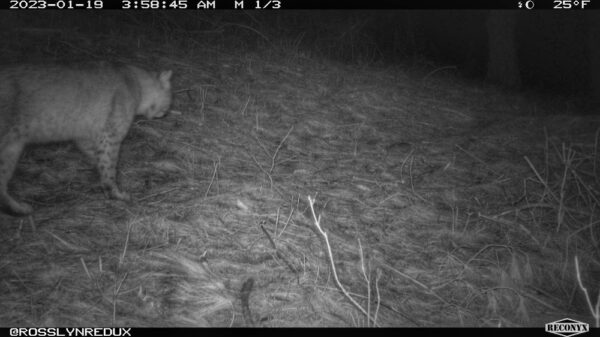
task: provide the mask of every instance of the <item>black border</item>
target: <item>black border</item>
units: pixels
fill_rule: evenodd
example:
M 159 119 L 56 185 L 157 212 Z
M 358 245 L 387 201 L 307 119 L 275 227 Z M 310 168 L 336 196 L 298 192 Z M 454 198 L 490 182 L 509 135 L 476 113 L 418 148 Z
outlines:
M 290 337 L 296 336 L 306 337 L 308 333 L 312 337 L 325 336 L 330 337 L 337 335 L 345 337 L 358 336 L 376 337 L 381 336 L 400 336 L 404 337 L 419 336 L 442 336 L 457 335 L 462 337 L 475 336 L 495 337 L 506 336 L 521 336 L 534 337 L 539 336 L 548 337 L 557 336 L 544 331 L 544 327 L 535 328 L 271 328 L 267 329 L 259 328 L 131 328 L 128 334 L 132 337 L 159 336 L 194 337 L 203 336 L 213 336 L 224 337 L 231 336 Z M 590 327 L 590 332 L 578 335 L 583 337 L 599 335 L 600 329 Z M 0 328 L 0 337 L 11 336 L 8 328 Z
M 473 9 L 477 10 L 494 9 L 509 9 L 526 11 L 533 10 L 553 9 L 558 0 L 244 0 L 245 10 L 261 10 L 256 8 L 256 1 L 260 3 L 262 10 L 322 9 L 351 10 L 369 10 L 420 9 L 424 10 L 435 9 Z M 214 2 L 216 10 L 236 9 L 235 2 L 241 0 L 186 0 L 188 5 L 187 10 L 196 10 L 197 3 L 201 1 Z M 570 9 L 554 9 L 554 10 L 566 12 L 600 9 L 600 0 L 590 0 L 585 9 L 576 8 Z M 104 9 L 122 9 L 122 0 L 102 0 Z M 0 9 L 9 9 L 10 0 L 0 0 Z M 49 3 L 55 3 L 59 1 L 70 1 L 68 0 L 18 0 L 31 2 L 40 1 L 45 1 Z M 128 9 L 136 11 L 151 11 L 154 9 Z M 89 0 L 69 0 L 83 3 Z M 174 0 L 157 0 L 169 3 Z M 59 9 L 63 11 L 71 11 L 76 9 Z M 17 9 L 21 10 L 37 10 L 35 9 Z M 166 8 L 170 10 L 184 10 L 176 9 Z M 580 2 L 589 0 L 577 0 Z M 76 10 L 87 10 L 83 8 Z M 128 0 L 133 2 L 138 0 Z

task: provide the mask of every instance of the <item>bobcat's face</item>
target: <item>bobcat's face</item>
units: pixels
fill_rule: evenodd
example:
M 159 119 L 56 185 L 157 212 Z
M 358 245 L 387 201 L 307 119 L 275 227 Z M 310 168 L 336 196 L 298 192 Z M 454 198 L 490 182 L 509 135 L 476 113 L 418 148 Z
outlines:
M 172 71 L 164 71 L 157 75 L 157 77 L 153 79 L 152 83 L 142 90 L 144 96 L 140 105 L 140 114 L 145 116 L 150 119 L 163 117 L 166 113 L 171 105 L 172 97 L 171 84 L 170 79 L 172 75 Z

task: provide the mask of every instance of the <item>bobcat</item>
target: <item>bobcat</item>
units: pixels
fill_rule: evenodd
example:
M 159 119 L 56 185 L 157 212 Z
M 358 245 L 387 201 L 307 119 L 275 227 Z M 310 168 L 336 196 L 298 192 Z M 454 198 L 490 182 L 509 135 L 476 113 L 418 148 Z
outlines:
M 7 185 L 12 176 L 24 146 L 29 143 L 44 143 L 60 141 L 74 141 L 78 148 L 91 159 L 99 171 L 102 186 L 107 195 L 120 200 L 130 200 L 129 195 L 119 189 L 116 180 L 116 171 L 120 146 L 128 131 L 135 115 L 141 115 L 151 119 L 164 116 L 170 107 L 172 96 L 170 79 L 173 71 L 150 72 L 132 65 L 107 62 L 91 62 L 68 65 L 52 64 L 40 65 L 16 65 L 0 68 L 0 207 L 11 213 L 24 215 L 32 212 L 32 206 L 16 200 L 8 194 Z

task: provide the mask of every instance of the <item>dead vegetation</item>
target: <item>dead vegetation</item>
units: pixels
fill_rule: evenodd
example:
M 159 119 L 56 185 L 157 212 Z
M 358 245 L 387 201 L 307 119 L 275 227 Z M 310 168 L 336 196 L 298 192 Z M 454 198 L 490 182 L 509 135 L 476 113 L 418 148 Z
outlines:
M 263 50 L 231 48 L 240 40 L 225 34 L 205 39 L 195 35 L 69 33 L 51 36 L 38 33 L 11 40 L 4 61 L 17 61 L 25 45 L 30 58 L 113 58 L 154 68 L 173 68 L 176 99 L 171 115 L 163 120 L 136 122 L 123 146 L 120 169 L 121 183 L 137 200 L 131 204 L 104 199 L 93 170 L 71 144 L 29 147 L 10 186 L 16 195 L 34 205 L 34 216 L 15 219 L 1 213 L 0 274 L 0 325 L 19 326 L 535 326 L 566 317 L 598 324 L 599 234 L 599 117 L 538 116 L 544 104 L 443 75 L 374 65 L 345 65 L 305 53 L 287 42 L 272 41 Z

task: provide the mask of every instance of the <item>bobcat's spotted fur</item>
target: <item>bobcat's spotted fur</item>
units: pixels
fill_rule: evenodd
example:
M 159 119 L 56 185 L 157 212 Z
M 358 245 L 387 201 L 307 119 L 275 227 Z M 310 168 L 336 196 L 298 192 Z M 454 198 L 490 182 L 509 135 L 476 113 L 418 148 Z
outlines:
M 119 189 L 116 180 L 116 171 L 120 146 L 128 131 L 135 115 L 142 115 L 148 118 L 162 117 L 171 106 L 171 71 L 155 73 L 131 65 L 105 62 L 92 62 L 69 65 L 17 65 L 0 68 L 0 206 L 11 213 L 26 214 L 32 212 L 32 206 L 14 199 L 8 194 L 7 187 L 25 145 L 31 143 L 44 143 L 60 141 L 74 141 L 78 148 L 91 159 L 99 171 L 102 186 L 109 195 L 117 199 L 128 200 L 129 195 Z

